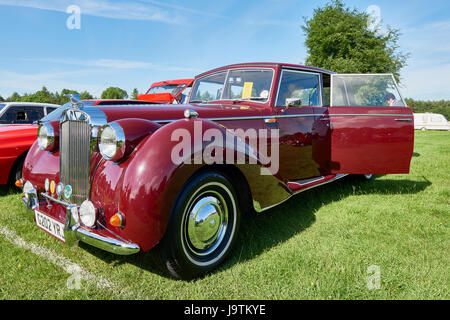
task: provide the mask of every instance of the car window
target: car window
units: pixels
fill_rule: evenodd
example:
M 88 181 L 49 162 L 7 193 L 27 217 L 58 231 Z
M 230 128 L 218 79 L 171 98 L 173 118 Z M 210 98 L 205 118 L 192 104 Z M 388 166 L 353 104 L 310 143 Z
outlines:
M 273 75 L 273 69 L 238 69 L 236 70 L 231 70 L 228 75 L 222 99 L 226 100 L 229 99 L 245 99 L 264 102 L 268 100 L 272 83 Z
M 5 112 L 0 119 L 0 123 L 15 124 L 30 124 L 44 116 L 43 107 L 38 108 L 34 107 L 18 106 L 11 106 Z
M 206 102 L 216 100 L 220 100 L 222 95 L 224 85 L 227 72 L 220 72 L 210 75 L 206 76 L 195 81 L 195 83 L 191 94 L 190 101 L 199 101 Z
M 39 120 L 44 117 L 44 107 L 25 107 L 25 110 L 23 110 L 27 113 L 27 117 L 29 121 L 29 123 L 32 123 Z
M 289 99 L 295 100 L 298 99 L 301 100 L 293 106 L 321 106 L 320 91 L 320 75 L 318 74 L 298 71 L 283 70 L 280 82 L 276 105 L 278 107 L 286 106 Z
M 172 84 L 174 85 L 165 85 L 157 86 L 150 88 L 147 92 L 147 94 L 164 93 L 173 93 L 171 92 L 179 86 L 176 84 Z
M 46 113 L 47 115 L 51 113 L 52 112 L 58 108 L 55 107 L 46 107 Z
M 392 74 L 333 74 L 331 77 L 331 106 L 350 106 L 397 107 L 405 107 L 406 105 L 403 100 L 398 89 L 396 82 Z

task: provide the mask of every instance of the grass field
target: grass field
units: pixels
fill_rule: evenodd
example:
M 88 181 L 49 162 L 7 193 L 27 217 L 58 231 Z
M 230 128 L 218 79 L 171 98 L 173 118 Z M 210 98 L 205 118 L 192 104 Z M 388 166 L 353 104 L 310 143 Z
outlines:
M 449 230 L 450 198 L 450 132 L 416 132 L 414 153 L 410 175 L 393 175 L 377 176 L 371 181 L 360 181 L 347 177 L 336 182 L 304 192 L 263 214 L 243 219 L 239 240 L 230 258 L 215 272 L 201 279 L 189 282 L 174 280 L 163 275 L 154 265 L 148 254 L 120 257 L 84 245 L 69 247 L 38 229 L 24 211 L 19 195 L 5 188 L 0 188 L 0 299 L 450 299 L 450 234 Z

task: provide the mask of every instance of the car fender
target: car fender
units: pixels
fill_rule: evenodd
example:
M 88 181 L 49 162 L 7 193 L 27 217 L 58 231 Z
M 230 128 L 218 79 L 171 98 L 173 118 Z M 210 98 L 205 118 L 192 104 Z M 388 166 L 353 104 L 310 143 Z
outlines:
M 147 251 L 158 243 L 164 235 L 173 205 L 187 180 L 199 170 L 209 165 L 202 156 L 206 148 L 219 147 L 222 145 L 215 145 L 216 141 L 205 141 L 193 138 L 191 142 L 191 149 L 189 153 L 183 154 L 184 162 L 178 163 L 172 159 L 172 150 L 178 148 L 181 140 L 176 137 L 181 132 L 195 135 L 194 131 L 201 125 L 202 135 L 209 129 L 215 129 L 224 136 L 229 135 L 225 127 L 213 121 L 201 119 L 182 119 L 170 123 L 160 128 L 141 141 L 129 158 L 119 164 L 108 161 L 104 161 L 98 168 L 93 181 L 91 193 L 92 201 L 99 203 L 109 203 L 110 207 L 104 209 L 106 221 L 117 211 L 123 213 L 125 220 L 124 228 L 110 227 L 121 236 L 139 245 L 143 251 Z M 258 177 L 259 170 L 264 167 L 263 162 L 256 153 L 252 153 L 249 146 L 240 149 L 226 150 L 233 146 L 227 145 L 224 151 L 246 158 L 246 164 L 241 164 L 237 166 L 247 179 L 254 179 L 248 184 L 254 186 L 271 180 L 276 187 L 283 190 L 283 198 L 287 197 L 288 193 L 276 177 L 267 175 Z M 266 189 L 266 193 L 255 189 L 257 196 L 263 199 L 270 190 Z M 253 159 L 253 164 L 248 164 L 249 159 Z

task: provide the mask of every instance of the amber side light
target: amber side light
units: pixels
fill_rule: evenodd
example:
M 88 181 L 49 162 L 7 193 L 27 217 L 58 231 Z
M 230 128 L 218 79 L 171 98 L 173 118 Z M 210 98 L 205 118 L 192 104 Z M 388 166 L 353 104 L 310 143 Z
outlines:
M 15 184 L 16 186 L 22 188 L 23 186 L 23 181 L 24 180 L 20 179 L 16 181 Z
M 121 227 L 123 227 L 123 221 L 124 223 L 123 216 L 119 213 L 115 213 L 110 219 L 110 221 L 109 221 L 112 226 Z

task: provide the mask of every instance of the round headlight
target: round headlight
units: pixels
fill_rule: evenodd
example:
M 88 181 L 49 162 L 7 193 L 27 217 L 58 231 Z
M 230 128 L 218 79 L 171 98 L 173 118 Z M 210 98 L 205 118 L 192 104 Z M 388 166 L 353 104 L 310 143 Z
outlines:
M 49 123 L 44 123 L 40 125 L 39 124 L 38 132 L 38 136 L 37 138 L 38 144 L 41 150 L 52 150 L 55 145 L 55 136 L 53 128 L 51 124 Z
M 30 181 L 26 181 L 23 188 L 23 192 L 26 198 L 28 199 L 28 194 L 34 191 L 34 188 L 31 182 Z
M 99 150 L 102 156 L 107 160 L 116 161 L 120 159 L 124 156 L 125 150 L 125 136 L 123 130 L 119 124 L 113 122 L 103 127 L 100 135 L 99 146 Z
M 92 227 L 95 225 L 96 219 L 96 210 L 92 202 L 88 200 L 85 200 L 81 205 L 79 211 L 79 217 L 83 225 L 87 226 L 88 227 Z

